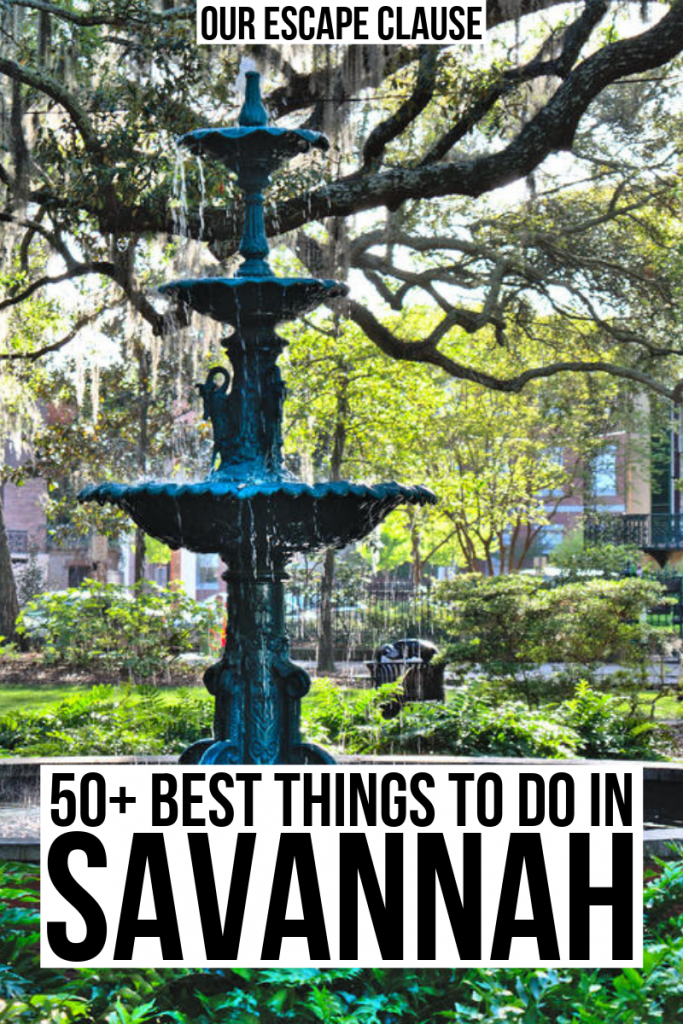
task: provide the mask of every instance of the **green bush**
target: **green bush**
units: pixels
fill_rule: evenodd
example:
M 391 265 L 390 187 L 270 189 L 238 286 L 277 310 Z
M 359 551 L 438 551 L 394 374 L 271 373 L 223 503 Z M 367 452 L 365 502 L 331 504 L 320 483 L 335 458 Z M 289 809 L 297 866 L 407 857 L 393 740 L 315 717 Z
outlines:
M 577 686 L 575 697 L 557 706 L 556 715 L 581 737 L 579 752 L 582 757 L 602 759 L 625 758 L 632 760 L 646 760 L 655 758 L 657 754 L 654 744 L 653 724 L 645 715 L 644 711 L 633 707 L 627 712 L 622 698 L 597 692 L 585 681 Z
M 213 702 L 202 689 L 185 689 L 174 691 L 172 700 L 168 700 L 164 692 L 152 686 L 129 688 L 116 688 L 101 686 L 68 697 L 55 707 L 44 710 L 11 713 L 0 716 L 0 749 L 10 756 L 44 756 L 132 755 L 141 754 L 155 755 L 179 753 L 196 740 L 212 733 Z
M 27 605 L 18 618 L 18 633 L 41 643 L 42 656 L 49 662 L 60 662 L 78 667 L 98 666 L 105 670 L 121 673 L 131 682 L 168 680 L 171 666 L 180 655 L 207 646 L 210 631 L 216 628 L 217 608 L 194 601 L 179 590 L 163 588 L 153 583 L 143 582 L 130 590 L 114 584 L 104 584 L 88 580 L 79 588 L 44 593 Z
M 566 546 L 561 543 L 550 553 L 549 560 L 551 564 L 561 569 L 569 576 L 577 577 L 584 573 L 602 573 L 608 576 L 618 576 L 623 573 L 633 571 L 641 562 L 642 554 L 635 545 L 600 544 L 596 545 L 577 545 L 568 537 Z
M 46 1021 L 63 1022 L 81 1019 L 89 1024 L 240 1024 L 433 1024 L 438 1021 L 466 1024 L 516 1020 L 524 1024 L 683 1024 L 683 917 L 680 898 L 683 861 L 660 865 L 656 877 L 647 880 L 645 888 L 645 944 L 643 969 L 592 970 L 449 968 L 367 969 L 226 969 L 204 972 L 181 969 L 116 969 L 40 970 L 39 961 L 38 867 L 19 864 L 0 863 L 0 1019 L 36 1024 Z
M 644 620 L 645 611 L 662 600 L 662 587 L 653 580 L 636 578 L 618 580 L 596 579 L 554 586 L 539 578 L 525 574 L 497 577 L 464 574 L 438 587 L 441 625 L 448 638 L 442 657 L 446 661 L 463 665 L 477 664 L 488 676 L 504 676 L 527 672 L 544 663 L 557 662 L 587 666 L 610 661 L 644 669 L 654 640 L 653 633 Z
M 549 758 L 656 759 L 661 756 L 656 744 L 652 723 L 637 708 L 625 714 L 623 699 L 598 692 L 586 682 L 579 683 L 571 699 L 538 708 L 530 708 L 523 702 L 503 697 L 492 686 L 472 684 L 460 688 L 446 704 L 431 702 L 405 704 L 398 718 L 383 720 L 382 707 L 401 684 L 390 684 L 377 690 L 346 692 L 327 680 L 317 680 L 311 695 L 303 704 L 303 728 L 308 739 L 341 747 L 350 752 L 369 754 L 409 754 L 467 756 L 504 756 Z

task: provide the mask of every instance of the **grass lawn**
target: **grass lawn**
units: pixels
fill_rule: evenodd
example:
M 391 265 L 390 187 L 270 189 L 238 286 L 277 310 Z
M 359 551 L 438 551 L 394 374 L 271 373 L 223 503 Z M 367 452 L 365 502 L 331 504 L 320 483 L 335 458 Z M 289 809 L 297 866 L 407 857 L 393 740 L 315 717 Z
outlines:
M 80 685 L 64 685 L 60 687 L 36 687 L 0 686 L 0 715 L 13 711 L 42 709 L 51 704 L 56 704 L 65 697 L 77 692 L 83 691 L 88 688 Z
M 667 694 L 656 701 L 655 710 L 655 719 L 671 720 L 679 718 L 683 718 L 683 701 L 679 700 L 675 694 Z M 649 704 L 654 698 L 656 694 L 652 692 L 640 692 L 639 697 L 643 705 Z
M 10 712 L 17 711 L 47 710 L 50 705 L 56 706 L 65 698 L 77 693 L 87 692 L 92 687 L 76 684 L 65 684 L 59 687 L 27 687 L 12 685 L 0 685 L 0 715 Z M 165 703 L 174 703 L 179 693 L 183 687 L 162 687 L 160 691 L 160 699 Z M 112 700 L 123 691 L 124 687 L 110 686 Z

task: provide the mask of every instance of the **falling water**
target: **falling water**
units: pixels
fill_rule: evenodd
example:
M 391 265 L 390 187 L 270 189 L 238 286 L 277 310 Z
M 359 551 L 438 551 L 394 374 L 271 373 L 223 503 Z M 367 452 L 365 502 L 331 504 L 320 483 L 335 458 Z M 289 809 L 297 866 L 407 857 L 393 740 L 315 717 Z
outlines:
M 91 366 L 90 390 L 91 406 L 92 423 L 96 426 L 99 416 L 100 394 L 100 367 L 99 363 L 96 359 Z
M 188 208 L 185 154 L 180 148 L 176 146 L 173 180 L 173 190 L 174 202 L 172 208 L 173 231 L 178 240 L 178 246 L 174 261 L 178 273 L 184 275 L 188 268 L 190 243 L 188 221 Z M 201 214 L 203 232 L 203 208 Z
M 78 346 L 76 350 L 75 361 L 75 390 L 76 404 L 78 409 L 82 408 L 84 400 L 86 383 L 85 370 L 85 360 L 82 347 Z
M 196 160 L 198 170 L 198 174 L 200 194 L 200 199 L 198 211 L 199 225 L 199 234 L 198 241 L 202 242 L 205 232 L 205 218 L 204 214 L 206 202 L 206 192 L 205 179 L 202 160 L 201 156 L 197 155 Z
M 243 56 L 240 61 L 237 75 L 234 84 L 236 106 L 240 106 L 244 100 L 246 89 L 246 77 L 247 73 L 256 70 L 256 65 L 254 60 L 249 57 Z
M 158 381 L 158 374 L 161 349 L 161 338 L 153 333 L 150 339 L 150 349 L 152 358 L 151 371 L 151 385 L 152 395 L 156 397 Z
M 187 221 L 188 213 L 186 176 L 185 171 L 185 153 L 177 147 L 174 167 L 173 184 L 173 194 L 176 201 L 173 206 L 173 220 L 174 232 L 182 238 L 188 238 L 188 226 Z

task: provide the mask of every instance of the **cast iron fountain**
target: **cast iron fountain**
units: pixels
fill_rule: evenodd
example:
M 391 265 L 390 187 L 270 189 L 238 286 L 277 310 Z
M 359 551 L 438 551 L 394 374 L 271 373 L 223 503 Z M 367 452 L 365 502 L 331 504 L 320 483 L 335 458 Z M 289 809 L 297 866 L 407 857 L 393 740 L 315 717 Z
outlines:
M 328 140 L 318 132 L 270 127 L 260 94 L 259 74 L 248 72 L 245 102 L 236 128 L 202 129 L 185 134 L 178 142 L 192 153 L 212 157 L 236 174 L 238 188 L 245 193 L 246 208 L 240 250 L 243 261 L 235 276 L 173 281 L 160 290 L 191 309 L 233 327 L 224 342 L 231 368 L 214 367 L 199 389 L 214 436 L 212 467 L 206 481 L 190 484 L 148 482 L 135 485 L 107 483 L 83 490 L 80 499 L 118 505 L 146 532 L 175 549 L 182 546 L 199 553 L 219 553 L 226 564 L 228 627 L 222 659 L 208 669 L 203 681 L 215 700 L 214 737 L 195 742 L 180 758 L 183 763 L 225 764 L 332 763 L 329 753 L 301 740 L 299 703 L 310 687 L 310 676 L 290 660 L 285 623 L 284 583 L 286 563 L 294 554 L 331 546 L 340 548 L 365 536 L 402 502 L 421 504 L 436 500 L 426 488 L 387 483 L 371 486 L 339 481 L 309 485 L 294 478 L 283 466 L 281 432 L 284 389 L 277 362 L 286 342 L 275 333 L 276 324 L 294 318 L 332 298 L 346 295 L 346 285 L 330 280 L 275 277 L 269 265 L 263 212 L 264 192 L 273 171 L 287 159 L 315 148 L 327 150 Z

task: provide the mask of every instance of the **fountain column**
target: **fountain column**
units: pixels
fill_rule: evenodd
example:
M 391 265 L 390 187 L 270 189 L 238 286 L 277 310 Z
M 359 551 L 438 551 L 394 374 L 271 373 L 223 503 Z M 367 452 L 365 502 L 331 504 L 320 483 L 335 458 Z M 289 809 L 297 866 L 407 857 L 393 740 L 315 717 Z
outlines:
M 310 689 L 311 681 L 307 673 L 290 660 L 285 618 L 284 569 L 273 567 L 269 573 L 254 574 L 254 570 L 243 567 L 228 569 L 223 578 L 227 581 L 227 603 L 228 617 L 225 646 L 221 659 L 204 674 L 205 685 L 215 699 L 214 736 L 212 740 L 202 740 L 190 747 L 181 758 L 181 763 L 240 764 L 335 763 L 322 748 L 300 741 L 300 701 Z

